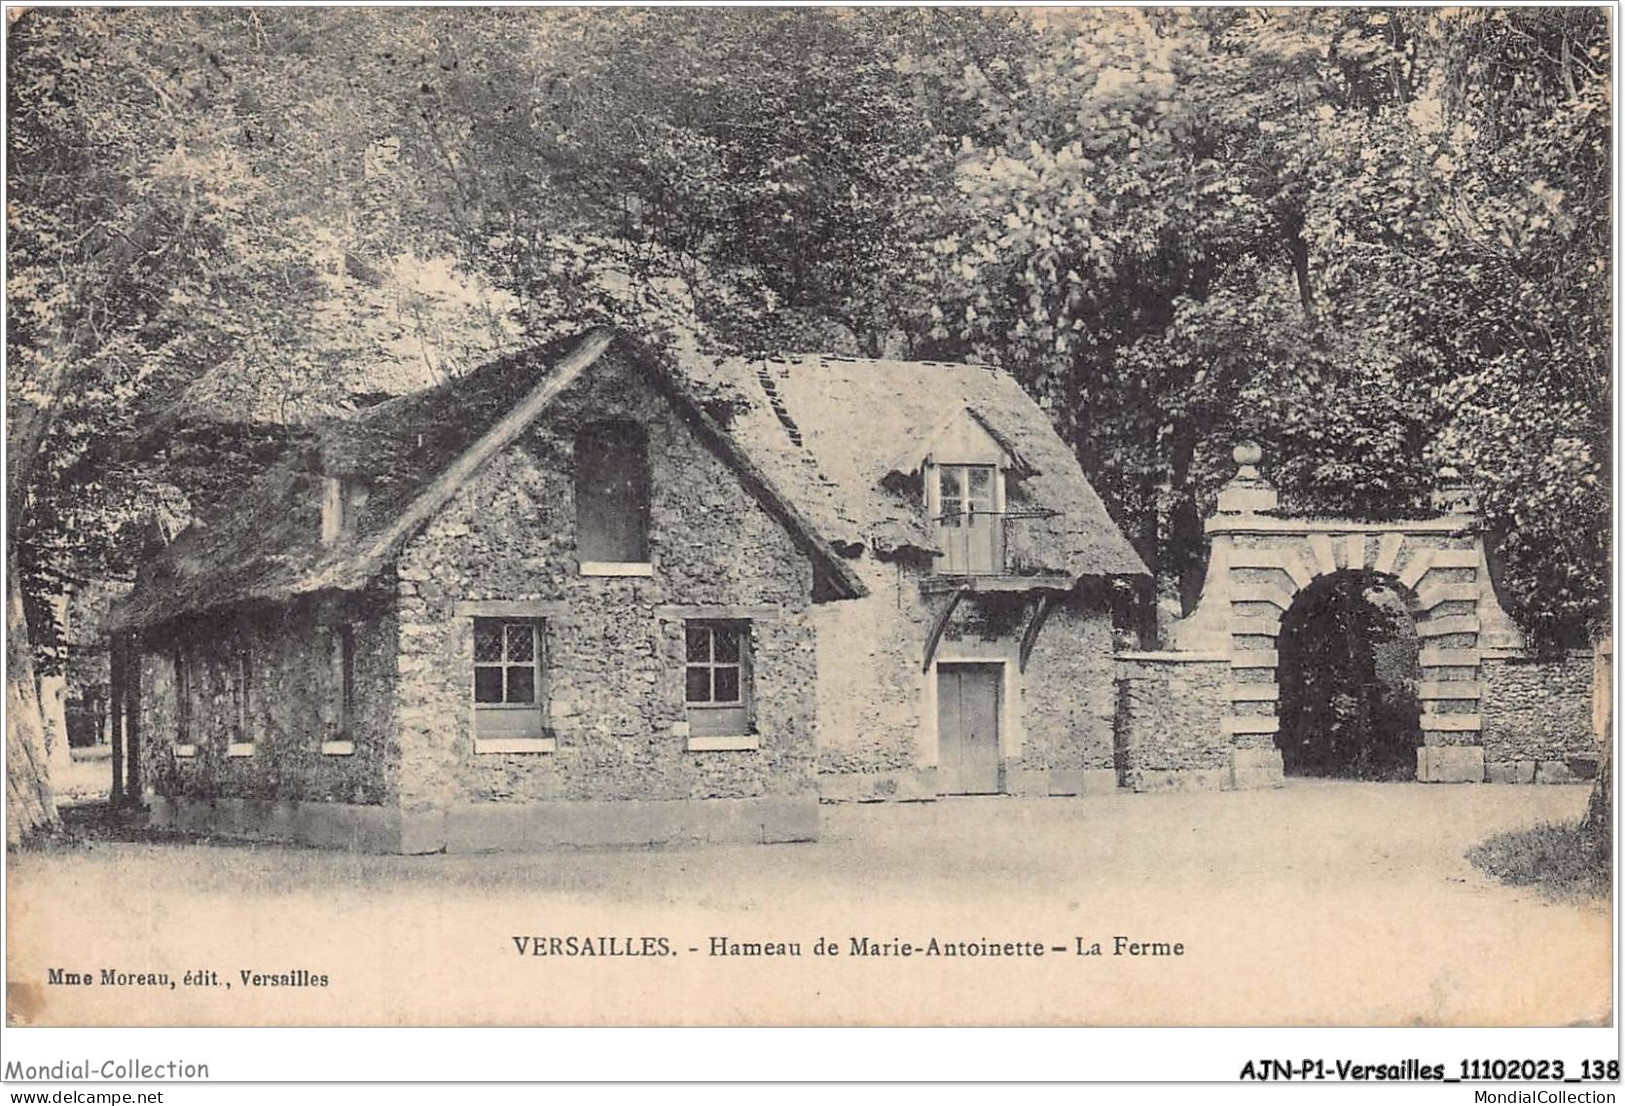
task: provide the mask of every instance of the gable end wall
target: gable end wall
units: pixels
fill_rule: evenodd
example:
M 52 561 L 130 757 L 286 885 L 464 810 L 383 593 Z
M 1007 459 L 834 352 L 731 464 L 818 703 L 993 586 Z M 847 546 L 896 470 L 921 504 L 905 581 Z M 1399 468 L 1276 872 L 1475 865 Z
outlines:
M 813 647 L 809 613 L 813 571 L 804 552 L 641 376 L 612 352 L 456 495 L 403 551 L 396 564 L 401 646 L 399 663 L 403 803 L 409 816 L 446 817 L 448 828 L 425 831 L 456 837 L 458 818 L 491 813 L 494 804 L 656 803 L 708 799 L 753 800 L 774 796 L 813 801 Z M 583 577 L 576 554 L 571 460 L 575 431 L 592 420 L 631 419 L 647 429 L 650 473 L 650 576 Z M 476 753 L 471 693 L 473 625 L 468 603 L 528 603 L 545 612 L 546 720 L 554 752 Z M 756 750 L 689 752 L 684 728 L 683 607 L 751 608 Z M 519 819 L 505 831 L 519 837 L 554 831 Z

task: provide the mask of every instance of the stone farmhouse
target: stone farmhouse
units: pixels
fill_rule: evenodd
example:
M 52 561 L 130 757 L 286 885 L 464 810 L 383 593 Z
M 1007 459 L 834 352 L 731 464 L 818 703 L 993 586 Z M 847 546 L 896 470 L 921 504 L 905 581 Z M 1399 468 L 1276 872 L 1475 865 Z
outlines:
M 110 619 L 139 783 L 160 826 L 402 852 L 674 840 L 795 840 L 816 836 L 818 796 L 924 798 L 943 793 L 1071 794 L 1113 785 L 1110 576 L 1145 572 L 1043 415 L 1004 374 L 968 366 L 820 360 L 678 367 L 626 337 L 596 332 L 573 346 L 502 359 L 446 387 L 403 396 L 326 428 L 317 445 L 277 464 L 226 516 L 195 524 L 152 560 Z
M 1150 576 L 1042 411 L 1007 374 L 979 366 L 809 356 L 735 360 L 658 352 L 625 334 L 598 330 L 326 423 L 310 445 L 291 449 L 229 510 L 194 524 L 151 558 L 110 616 L 113 744 L 127 748 L 125 794 L 143 797 L 157 826 L 365 850 L 416 853 L 679 841 L 791 841 L 817 837 L 820 801 L 932 800 L 952 795 L 1089 796 L 1103 791 L 1277 786 L 1282 778 L 1279 660 L 1284 615 L 1328 580 L 1351 572 L 1390 583 L 1411 609 L 1422 676 L 1415 778 L 1425 781 L 1563 782 L 1596 767 L 1589 656 L 1535 661 L 1500 607 L 1471 505 L 1445 495 L 1437 517 L 1393 523 L 1283 518 L 1249 448 L 1207 525 L 1213 552 L 1200 603 L 1156 652 L 1131 631 Z
M 1077 795 L 1118 786 L 1114 760 L 1114 613 L 1124 623 L 1130 582 L 1150 576 L 1046 416 L 1010 375 L 975 365 L 865 360 L 814 356 L 694 366 L 735 402 L 731 431 L 844 556 L 869 593 L 858 601 L 824 604 L 815 609 L 820 791 L 832 800 L 925 799 L 947 794 Z

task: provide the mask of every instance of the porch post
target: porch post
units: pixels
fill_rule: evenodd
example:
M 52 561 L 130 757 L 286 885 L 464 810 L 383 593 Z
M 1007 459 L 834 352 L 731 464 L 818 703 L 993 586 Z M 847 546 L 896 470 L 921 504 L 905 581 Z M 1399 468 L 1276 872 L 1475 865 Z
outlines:
M 114 632 L 108 639 L 110 659 L 110 682 L 109 686 L 110 716 L 111 779 L 110 805 L 117 808 L 125 801 L 124 776 L 124 733 L 125 683 L 123 634 Z

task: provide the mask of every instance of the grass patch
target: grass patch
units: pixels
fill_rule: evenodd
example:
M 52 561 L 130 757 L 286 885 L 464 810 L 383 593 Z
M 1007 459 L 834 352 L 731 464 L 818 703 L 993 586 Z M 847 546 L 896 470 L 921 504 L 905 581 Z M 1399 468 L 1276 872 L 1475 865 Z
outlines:
M 1507 884 L 1535 887 L 1554 898 L 1607 898 L 1611 892 L 1610 843 L 1606 835 L 1584 829 L 1579 823 L 1547 824 L 1500 834 L 1470 849 L 1465 856 L 1478 869 Z

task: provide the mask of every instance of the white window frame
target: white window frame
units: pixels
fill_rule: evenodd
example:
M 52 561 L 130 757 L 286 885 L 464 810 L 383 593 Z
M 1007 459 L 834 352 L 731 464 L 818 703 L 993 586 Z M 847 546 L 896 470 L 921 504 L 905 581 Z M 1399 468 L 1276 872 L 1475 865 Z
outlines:
M 755 726 L 755 704 L 754 623 L 751 619 L 700 617 L 685 618 L 682 625 L 682 670 L 686 749 L 691 752 L 746 751 L 758 749 L 761 742 Z M 712 691 L 714 695 L 714 670 L 720 667 L 738 667 L 738 700 L 718 704 L 714 700 L 690 701 L 687 692 L 689 670 L 695 667 L 703 667 L 712 671 Z M 744 720 L 737 732 L 697 734 L 693 732 L 696 711 L 702 715 L 708 711 L 738 712 Z M 715 634 L 719 628 L 735 630 L 739 636 L 739 657 L 737 664 L 717 663 L 715 656 Z M 689 630 L 704 627 L 710 634 L 710 651 L 706 662 L 690 662 L 687 654 Z
M 252 757 L 255 752 L 255 746 L 252 722 L 252 703 L 251 696 L 254 672 L 250 640 L 240 636 L 235 643 L 233 696 L 235 712 L 236 740 L 228 743 L 227 758 L 239 758 Z
M 545 619 L 531 614 L 478 613 L 468 615 L 470 671 L 469 690 L 474 751 L 478 755 L 553 753 L 557 748 L 556 738 L 547 731 L 547 639 Z M 506 697 L 507 669 L 515 666 L 506 659 L 508 628 L 513 625 L 526 625 L 532 632 L 532 680 L 533 700 L 530 704 L 482 703 L 474 698 L 475 671 L 481 667 L 499 667 L 503 674 L 503 690 Z M 489 717 L 509 713 L 533 715 L 537 726 L 534 734 L 480 735 L 481 714 Z M 475 659 L 474 644 L 478 623 L 487 620 L 498 624 L 502 635 L 503 659 L 500 663 L 482 662 Z
M 968 501 L 969 468 L 991 468 L 993 472 L 992 488 L 993 494 L 992 509 L 995 514 L 1002 517 L 1006 510 L 1006 464 L 1003 459 L 991 460 L 983 458 L 974 460 L 946 460 L 932 459 L 927 466 L 925 483 L 927 516 L 933 528 L 939 525 L 938 521 L 942 514 L 942 484 L 946 469 L 955 469 L 960 471 L 960 501 Z M 1007 571 L 1009 555 L 1005 550 L 1006 564 L 996 566 L 995 574 Z M 945 559 L 947 554 L 940 554 L 939 559 Z
M 580 562 L 580 575 L 596 577 L 654 577 L 653 562 L 589 562 Z

